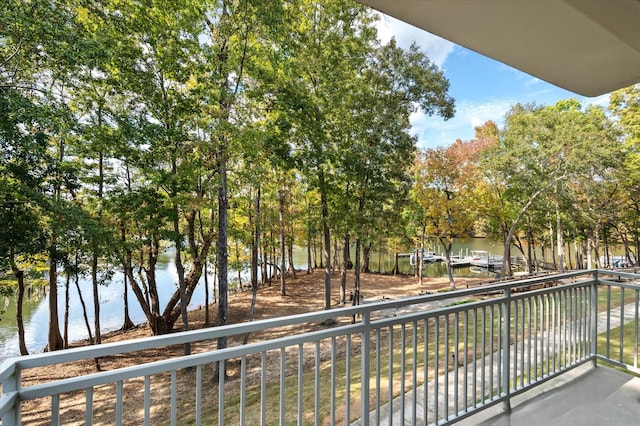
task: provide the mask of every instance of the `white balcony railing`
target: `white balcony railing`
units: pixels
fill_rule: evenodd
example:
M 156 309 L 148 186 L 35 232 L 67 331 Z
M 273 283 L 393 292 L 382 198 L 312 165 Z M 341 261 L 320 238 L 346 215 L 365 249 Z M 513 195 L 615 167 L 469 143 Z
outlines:
M 581 364 L 601 360 L 638 373 L 639 274 L 594 270 L 496 284 L 482 287 L 246 323 L 22 357 L 5 361 L 0 368 L 2 424 L 152 424 L 353 424 L 447 424 L 499 403 L 508 406 L 510 398 Z M 55 374 L 57 365 L 83 360 L 90 365 L 92 360 L 129 356 L 134 362 L 127 367 L 60 378 Z M 136 358 L 141 351 L 160 350 L 186 343 L 195 344 L 193 355 L 169 357 L 148 362 Z M 27 381 L 25 370 L 47 371 L 51 380 Z M 229 339 L 228 349 L 205 349 L 223 335 Z M 241 344 L 246 333 L 252 334 L 248 344 Z M 212 380 L 216 371 L 227 371 Z

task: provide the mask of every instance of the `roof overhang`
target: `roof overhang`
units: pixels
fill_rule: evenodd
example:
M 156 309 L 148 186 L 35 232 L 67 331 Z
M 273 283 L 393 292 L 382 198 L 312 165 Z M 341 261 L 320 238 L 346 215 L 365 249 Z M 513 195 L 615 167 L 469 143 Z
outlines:
M 556 85 L 585 96 L 596 96 L 640 82 L 640 0 L 413 0 L 356 0 L 377 10 Z

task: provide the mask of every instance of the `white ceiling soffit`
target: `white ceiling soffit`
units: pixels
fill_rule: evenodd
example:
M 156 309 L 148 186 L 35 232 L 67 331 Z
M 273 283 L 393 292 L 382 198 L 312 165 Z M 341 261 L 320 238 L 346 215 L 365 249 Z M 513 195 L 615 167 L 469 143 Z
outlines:
M 356 0 L 361 3 L 465 47 L 514 67 L 548 82 L 585 96 L 596 96 L 640 82 L 640 0 Z

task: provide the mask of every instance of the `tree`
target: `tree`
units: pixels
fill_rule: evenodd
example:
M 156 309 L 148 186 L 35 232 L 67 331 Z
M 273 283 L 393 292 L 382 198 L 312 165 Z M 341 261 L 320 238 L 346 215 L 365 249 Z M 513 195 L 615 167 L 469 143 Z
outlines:
M 473 206 L 472 199 L 473 183 L 479 150 L 482 145 L 474 142 L 463 142 L 459 140 L 448 148 L 439 148 L 426 150 L 417 160 L 415 184 L 412 193 L 414 199 L 423 209 L 425 229 L 427 234 L 437 237 L 444 250 L 450 287 L 455 290 L 455 286 L 451 264 L 451 253 L 454 238 L 464 238 L 470 236 L 473 225 L 473 217 L 471 213 Z

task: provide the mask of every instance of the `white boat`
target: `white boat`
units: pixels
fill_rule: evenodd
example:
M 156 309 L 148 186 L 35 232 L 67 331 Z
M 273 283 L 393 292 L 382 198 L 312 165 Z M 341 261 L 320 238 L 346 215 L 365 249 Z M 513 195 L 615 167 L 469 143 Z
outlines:
M 421 252 L 419 251 L 418 255 L 422 254 L 422 262 L 425 263 L 439 262 L 444 260 L 445 259 L 441 256 L 436 255 L 435 252 L 431 251 L 427 251 Z M 416 255 L 415 253 L 410 255 L 410 264 L 413 266 L 417 265 L 416 264 Z
M 492 255 L 488 252 L 484 250 L 471 250 L 471 259 L 469 264 L 472 266 L 478 267 L 486 269 L 498 269 L 502 267 L 503 261 L 503 256 L 496 255 Z

